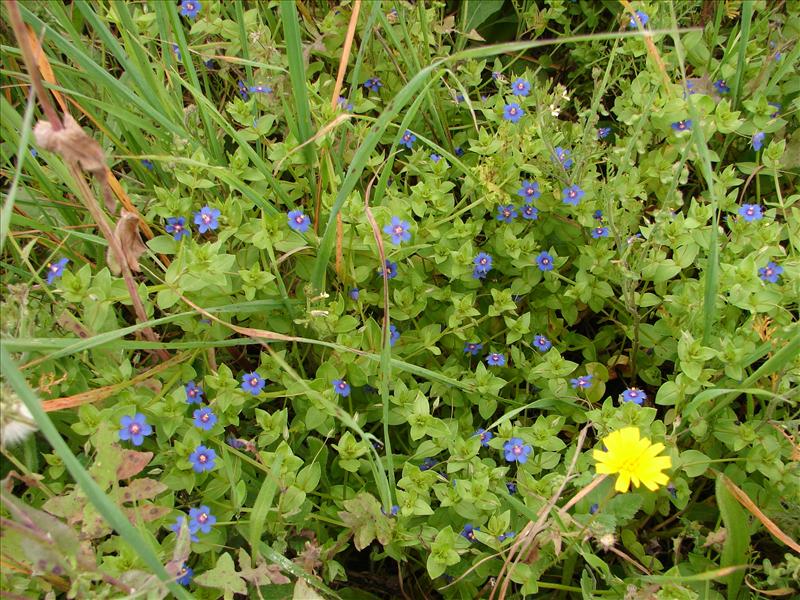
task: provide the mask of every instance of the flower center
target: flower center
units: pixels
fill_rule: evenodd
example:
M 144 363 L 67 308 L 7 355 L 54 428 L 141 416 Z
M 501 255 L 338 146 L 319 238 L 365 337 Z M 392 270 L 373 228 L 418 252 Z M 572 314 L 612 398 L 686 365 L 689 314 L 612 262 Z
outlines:
M 50 264 L 49 269 L 51 272 L 55 272 L 54 273 L 58 271 L 58 266 L 55 264 Z
M 203 214 L 201 218 L 203 222 L 207 224 L 208 223 L 212 220 L 211 219 L 210 215 L 206 214 Z
M 487 261 L 487 259 L 485 258 L 481 258 L 480 260 L 480 264 L 485 265 Z
M 545 258 L 543 258 L 542 261 L 542 263 L 546 265 L 550 263 L 549 259 Z
M 199 515 L 197 520 L 201 523 L 205 523 L 208 519 L 208 515 L 207 513 L 203 513 Z
M 250 385 L 254 387 L 258 384 L 258 378 L 251 378 L 250 381 Z
M 509 111 L 509 112 L 511 115 L 515 115 L 517 111 L 517 109 L 512 107 Z
M 304 219 L 304 217 L 303 216 L 299 216 L 295 218 L 296 223 L 301 225 Z
M 510 212 L 508 209 L 506 209 L 503 211 L 503 215 L 506 217 L 509 217 L 511 213 Z
M 754 213 L 754 209 L 751 207 L 752 208 L 748 208 L 746 212 L 748 215 L 752 215 Z
M 765 273 L 767 276 L 771 276 L 773 273 L 773 269 L 771 268 L 766 268 Z
M 201 421 L 206 422 L 209 420 L 209 415 L 208 413 L 204 413 L 200 418 Z
M 195 389 L 193 389 L 188 392 L 188 393 L 190 397 L 195 397 L 197 393 L 197 390 Z
M 522 453 L 522 447 L 518 445 L 514 445 L 512 451 L 514 454 L 518 456 L 519 455 Z
M 403 227 L 401 226 L 396 226 L 394 229 L 395 234 L 402 234 L 403 232 Z
M 570 198 L 574 198 L 576 196 L 576 192 L 574 190 L 570 190 L 570 192 L 568 194 Z
M 200 454 L 198 458 L 199 463 L 203 463 L 207 462 L 207 455 L 203 454 Z
M 141 428 L 140 427 L 139 425 L 134 423 L 130 427 L 130 432 L 133 434 L 137 434 L 139 433 Z

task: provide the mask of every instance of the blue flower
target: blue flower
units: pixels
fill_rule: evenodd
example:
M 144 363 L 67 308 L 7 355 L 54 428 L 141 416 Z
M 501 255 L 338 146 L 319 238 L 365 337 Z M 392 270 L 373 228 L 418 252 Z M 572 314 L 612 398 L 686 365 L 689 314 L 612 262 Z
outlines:
M 476 542 L 475 531 L 480 531 L 480 527 L 477 528 L 470 524 L 466 524 L 462 530 L 460 535 L 466 539 L 471 542 Z
M 431 161 L 435 162 L 433 163 L 437 163 L 441 160 L 441 156 L 435 153 L 432 153 L 430 156 Z
M 184 586 L 188 586 L 193 576 L 193 569 L 184 562 L 178 574 L 177 583 Z
M 480 439 L 481 446 L 485 447 L 489 447 L 489 441 L 494 437 L 492 432 L 486 430 L 482 428 L 478 428 L 473 435 L 479 437 Z
M 348 397 L 351 391 L 351 387 L 344 379 L 339 379 L 332 382 L 334 392 L 338 395 L 342 397 Z
M 686 119 L 687 120 L 682 120 L 675 122 L 671 124 L 672 129 L 678 132 L 686 131 L 691 129 L 692 124 L 692 120 Z
M 523 219 L 530 220 L 537 220 L 539 212 L 537 208 L 529 204 L 527 204 L 522 207 L 521 212 Z
M 517 123 L 521 119 L 524 114 L 524 112 L 518 103 L 511 103 L 504 106 L 503 120 L 509 121 L 513 123 Z
M 609 127 L 605 127 L 607 128 L 598 128 L 597 133 L 597 138 L 600 140 L 605 139 L 611 132 L 611 128 Z
M 399 505 L 391 505 L 389 513 L 386 512 L 383 507 L 381 507 L 381 511 L 385 516 L 394 517 L 398 514 L 400 509 Z
M 34 158 L 38 157 L 38 152 L 36 148 L 30 147 L 32 148 L 29 148 L 30 155 Z M 147 169 L 152 171 L 152 163 L 149 164 L 151 164 L 151 168 Z M 141 161 L 144 165 L 145 161 L 145 160 Z M 151 161 L 147 161 L 145 162 L 149 162 Z
M 411 239 L 411 235 L 409 231 L 410 226 L 408 222 L 403 221 L 396 216 L 393 216 L 390 223 L 383 228 L 384 233 L 390 236 L 393 243 L 398 244 L 409 241 Z
M 246 448 L 247 444 L 244 440 L 239 439 L 232 435 L 229 435 L 226 439 L 226 443 L 233 448 L 238 449 Z
M 354 106 L 352 103 L 347 102 L 346 98 L 340 95 L 337 100 L 337 105 L 344 110 L 349 112 L 354 110 Z
M 272 88 L 268 86 L 263 84 L 251 86 L 248 89 L 249 93 L 253 94 L 258 93 L 269 94 L 273 92 Z
M 510 205 L 502 205 L 497 208 L 498 213 L 496 217 L 497 220 L 505 223 L 511 223 L 518 215 L 517 211 L 513 205 L 509 204 Z
M 608 227 L 599 226 L 592 229 L 592 233 L 591 234 L 594 239 L 604 238 L 609 236 L 609 231 Z
M 598 511 L 599 507 L 600 506 L 596 503 L 594 503 L 590 506 L 589 510 L 590 514 L 594 514 Z
M 172 44 L 172 50 L 175 56 L 177 61 L 180 62 L 182 61 L 182 55 L 179 46 L 176 44 Z
M 194 452 L 190 454 L 189 459 L 193 469 L 196 473 L 200 473 L 211 470 L 215 467 L 216 454 L 214 450 L 206 447 L 202 445 L 198 445 Z
M 752 137 L 752 146 L 755 151 L 759 151 L 762 147 L 765 134 L 764 132 L 756 132 Z
M 198 530 L 203 533 L 206 534 L 210 533 L 211 527 L 216 523 L 217 519 L 211 512 L 210 508 L 206 505 L 202 505 L 197 508 L 191 508 L 189 516 L 190 518 L 190 527 L 194 527 L 196 531 Z
M 400 145 L 402 145 L 409 149 L 411 149 L 413 145 L 417 138 L 410 130 L 406 130 L 401 138 Z
M 508 539 L 512 539 L 517 534 L 513 531 L 510 531 L 505 533 L 498 536 L 498 541 L 502 542 Z
M 543 251 L 537 256 L 536 261 L 539 269 L 544 272 L 554 270 L 553 258 L 547 251 Z
M 595 220 L 602 221 L 603 217 L 603 213 L 602 210 L 598 209 L 593 213 L 593 217 Z
M 62 258 L 54 262 L 48 263 L 46 268 L 47 272 L 47 284 L 52 285 L 56 279 L 62 277 L 63 273 L 65 267 L 70 260 L 66 258 Z
M 202 62 L 207 69 L 216 69 L 217 67 L 216 61 L 213 59 L 208 59 Z
M 504 455 L 507 462 L 516 462 L 523 464 L 527 461 L 532 449 L 530 445 L 525 444 L 521 438 L 510 438 L 504 445 Z
M 348 293 L 350 298 L 356 302 L 359 298 L 360 294 L 360 290 L 357 288 L 351 288 Z
M 517 493 L 517 484 L 513 482 L 506 482 L 506 487 L 508 491 L 509 494 L 513 495 Z
M 175 523 L 168 528 L 177 534 L 179 534 L 184 522 L 186 519 L 185 515 L 181 515 L 177 517 L 177 518 Z M 191 522 L 188 526 L 190 535 L 190 541 L 194 542 L 198 542 L 199 538 L 195 535 L 197 531 L 196 526 L 195 528 Z
M 368 79 L 368 80 L 364 82 L 363 86 L 369 90 L 376 93 L 380 91 L 380 89 L 383 85 L 379 77 L 373 77 Z
M 399 332 L 394 324 L 390 324 L 389 332 L 390 334 L 390 346 L 394 346 L 397 341 L 399 340 L 400 336 Z
M 629 28 L 637 28 L 640 23 L 642 27 L 648 23 L 649 19 L 648 15 L 642 11 L 638 10 L 635 11 L 635 15 L 630 18 L 629 25 L 628 23 Z
M 783 272 L 783 267 L 779 266 L 775 262 L 769 261 L 766 266 L 759 269 L 759 276 L 763 281 L 773 283 L 777 283 L 779 277 Z
M 518 96 L 528 96 L 530 91 L 531 87 L 530 83 L 525 80 L 519 77 L 512 85 L 512 94 Z
M 249 97 L 248 88 L 242 79 L 237 81 L 238 92 L 241 98 L 246 101 Z
M 492 256 L 484 252 L 480 252 L 473 260 L 475 267 L 475 272 L 484 276 L 492 269 L 493 265 L 493 261 Z
M 166 232 L 172 234 L 175 240 L 179 240 L 183 237 L 189 237 L 191 234 L 190 230 L 185 225 L 185 217 L 170 217 L 166 219 L 168 224 L 164 227 Z
M 738 214 L 743 217 L 746 222 L 751 222 L 763 219 L 762 208 L 759 204 L 744 204 L 738 209 Z
M 266 381 L 258 375 L 256 371 L 242 375 L 242 381 L 241 386 L 243 390 L 248 392 L 255 396 L 261 392 L 266 385 Z
M 730 88 L 727 84 L 724 79 L 719 79 L 712 84 L 717 93 L 721 95 L 730 93 Z
M 430 457 L 424 459 L 422 464 L 418 467 L 420 471 L 426 471 L 431 469 L 438 464 L 436 460 Z
M 574 184 L 562 190 L 562 200 L 564 204 L 576 206 L 580 203 L 580 200 L 584 197 L 585 193 L 577 184 Z
M 571 386 L 575 389 L 587 389 L 592 386 L 592 382 L 593 376 L 590 374 L 582 376 L 575 378 L 570 380 Z
M 527 204 L 541 196 L 540 188 L 538 182 L 531 182 L 527 180 L 522 180 L 520 188 L 517 193 L 517 195 L 523 198 Z
M 194 19 L 200 11 L 202 6 L 200 2 L 196 0 L 182 0 L 180 7 L 180 14 L 189 18 Z
M 210 407 L 204 407 L 194 411 L 193 413 L 194 425 L 199 428 L 206 431 L 211 430 L 217 421 L 217 417 Z
M 542 352 L 549 350 L 552 346 L 552 342 L 543 335 L 539 334 L 534 337 L 533 342 L 533 346 L 538 350 Z
M 564 169 L 569 169 L 575 163 L 570 157 L 571 151 L 558 146 L 554 150 L 554 159 L 562 165 Z
M 126 441 L 130 440 L 134 446 L 142 446 L 145 436 L 149 436 L 153 431 L 151 426 L 146 421 L 145 415 L 141 413 L 137 413 L 132 417 L 127 415 L 122 417 L 120 421 L 121 428 L 119 432 L 119 440 Z
M 476 342 L 465 343 L 464 349 L 464 353 L 469 355 L 475 356 L 482 350 L 483 344 Z
M 384 267 L 378 269 L 378 274 L 384 276 L 388 279 L 392 279 L 396 277 L 398 272 L 398 264 L 387 259 L 385 261 Z
M 504 355 L 500 353 L 492 353 L 486 356 L 486 361 L 489 366 L 504 366 L 506 363 L 506 359 Z
M 153 162 L 147 159 L 142 159 L 141 162 L 142 166 L 144 166 L 147 170 L 152 171 L 154 170 L 154 166 Z
M 622 397 L 624 402 L 632 402 L 636 404 L 641 405 L 643 401 L 647 399 L 646 393 L 638 388 L 633 387 L 626 390 L 622 393 Z
M 782 105 L 779 103 L 772 102 L 768 102 L 768 105 L 776 109 L 773 113 L 770 114 L 770 118 L 776 118 L 779 116 Z
M 310 225 L 310 218 L 304 214 L 299 210 L 292 210 L 287 215 L 289 227 L 294 230 L 303 233 L 307 231 Z
M 201 404 L 203 400 L 204 391 L 200 386 L 196 385 L 194 381 L 189 381 L 185 386 L 186 399 L 187 403 L 192 404 Z
M 204 206 L 200 211 L 194 214 L 194 222 L 198 227 L 199 233 L 205 233 L 210 230 L 216 230 L 219 226 L 218 219 L 221 214 L 219 209 Z
M 463 156 L 465 152 L 462 147 L 458 146 L 454 148 L 454 154 L 458 157 L 459 157 Z

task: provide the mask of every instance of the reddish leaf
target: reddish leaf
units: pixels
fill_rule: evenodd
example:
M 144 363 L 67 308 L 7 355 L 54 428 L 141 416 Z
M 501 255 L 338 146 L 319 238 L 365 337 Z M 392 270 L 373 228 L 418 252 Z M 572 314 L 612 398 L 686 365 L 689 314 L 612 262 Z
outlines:
M 136 475 L 142 471 L 153 458 L 153 452 L 141 452 L 125 449 L 121 451 L 122 453 L 122 460 L 117 472 L 117 476 L 118 480 L 128 479 Z

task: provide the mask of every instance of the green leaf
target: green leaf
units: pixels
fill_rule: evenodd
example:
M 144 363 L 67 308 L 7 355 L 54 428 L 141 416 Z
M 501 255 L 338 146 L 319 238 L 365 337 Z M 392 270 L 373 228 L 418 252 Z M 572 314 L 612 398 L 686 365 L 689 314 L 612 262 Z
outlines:
M 195 577 L 193 581 L 198 585 L 204 587 L 223 590 L 223 595 L 226 600 L 233 599 L 234 593 L 239 594 L 247 594 L 247 587 L 245 582 L 235 570 L 234 562 L 229 553 L 225 552 L 219 556 L 213 569 L 206 571 Z
M 715 486 L 715 492 L 721 518 L 727 532 L 723 546 L 720 563 L 720 567 L 733 567 L 747 564 L 747 553 L 750 541 L 748 526 L 748 515 L 724 484 L 725 476 L 722 474 L 717 474 Z M 744 570 L 739 570 L 723 578 L 727 586 L 728 600 L 736 600 L 744 577 Z
M 479 27 L 490 17 L 502 8 L 505 0 L 466 0 L 462 9 L 465 11 L 465 32 L 469 32 Z

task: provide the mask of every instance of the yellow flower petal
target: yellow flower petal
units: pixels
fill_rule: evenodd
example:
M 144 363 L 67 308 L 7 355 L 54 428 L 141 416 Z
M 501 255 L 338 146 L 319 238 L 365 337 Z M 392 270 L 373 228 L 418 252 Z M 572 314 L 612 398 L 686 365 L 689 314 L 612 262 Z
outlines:
M 618 474 L 614 488 L 619 492 L 627 492 L 632 484 L 637 489 L 641 484 L 651 490 L 657 490 L 659 486 L 668 483 L 669 477 L 662 471 L 672 466 L 670 457 L 658 455 L 666 448 L 662 443 L 652 443 L 647 437 L 642 437 L 637 427 L 626 427 L 609 434 L 602 442 L 606 451 L 595 449 L 592 454 L 596 462 L 596 473 L 601 474 Z

